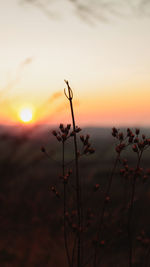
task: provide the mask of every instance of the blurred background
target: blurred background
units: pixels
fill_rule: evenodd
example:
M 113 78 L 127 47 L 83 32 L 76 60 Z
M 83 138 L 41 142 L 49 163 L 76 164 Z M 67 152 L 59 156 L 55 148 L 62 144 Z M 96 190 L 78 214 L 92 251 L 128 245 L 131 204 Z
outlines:
M 96 148 L 96 153 L 80 161 L 81 176 L 85 179 L 86 189 L 90 191 L 95 183 L 100 183 L 103 192 L 112 168 L 115 157 L 115 142 L 111 134 L 111 127 L 116 126 L 125 131 L 125 127 L 140 127 L 142 132 L 149 137 L 150 91 L 150 55 L 149 51 L 150 43 L 150 2 L 145 0 L 141 1 L 105 0 L 54 0 L 6 0 L 0 2 L 0 45 L 0 71 L 1 75 L 0 84 L 0 205 L 1 209 L 0 218 L 0 266 L 5 267 L 30 267 L 61 266 L 65 265 L 64 244 L 62 232 L 62 203 L 51 194 L 50 186 L 59 184 L 58 178 L 61 173 L 61 146 L 50 132 L 54 129 L 58 129 L 59 123 L 71 123 L 69 104 L 63 93 L 65 86 L 64 79 L 69 80 L 74 96 L 73 101 L 77 125 L 83 129 L 82 133 L 91 135 L 92 146 Z M 135 222 L 137 234 L 144 228 L 150 235 L 149 229 L 150 219 L 147 215 L 150 198 L 150 190 L 146 183 L 139 192 L 139 197 L 136 201 Z M 116 262 L 126 267 L 127 245 L 122 238 L 111 253 L 109 258 L 104 256 L 103 266 L 116 266 Z M 113 203 L 109 206 L 116 215 L 125 189 L 117 169 L 116 178 L 112 188 Z M 136 267 L 141 265 L 143 250 L 138 244 L 135 256 Z M 68 143 L 66 154 L 66 163 L 74 158 L 72 144 Z M 124 151 L 124 156 L 129 158 L 130 163 L 134 166 L 136 156 Z M 146 153 L 142 163 L 144 167 L 149 167 L 149 154 Z M 49 158 L 41 152 L 42 145 L 46 148 Z M 97 205 L 96 200 L 91 200 L 91 201 Z M 68 165 L 73 169 L 73 164 Z M 140 220 L 138 214 L 141 214 Z
M 1 60 L 0 69 L 1 73 L 0 90 L 1 109 L 0 113 L 1 123 L 10 124 L 18 124 L 21 109 L 27 106 L 31 108 L 33 113 L 33 123 L 41 123 L 58 124 L 61 120 L 67 123 L 70 119 L 66 104 L 63 97 L 64 79 L 69 80 L 74 92 L 77 119 L 80 124 L 97 126 L 130 125 L 149 126 L 149 99 L 150 93 L 149 89 L 150 81 L 149 75 L 150 65 L 150 56 L 149 52 L 150 40 L 149 30 L 150 24 L 149 14 L 150 10 L 149 1 L 98 0 L 90 1 L 80 0 L 76 1 L 30 0 L 7 0 L 0 3 L 1 46 L 0 55 Z

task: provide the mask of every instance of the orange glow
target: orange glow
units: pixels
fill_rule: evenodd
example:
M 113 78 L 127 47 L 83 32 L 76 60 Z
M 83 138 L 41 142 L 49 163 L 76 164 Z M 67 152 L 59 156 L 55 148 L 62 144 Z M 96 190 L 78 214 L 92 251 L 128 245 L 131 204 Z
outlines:
M 19 116 L 22 122 L 27 123 L 31 122 L 33 117 L 32 110 L 29 108 L 24 108 L 20 111 Z

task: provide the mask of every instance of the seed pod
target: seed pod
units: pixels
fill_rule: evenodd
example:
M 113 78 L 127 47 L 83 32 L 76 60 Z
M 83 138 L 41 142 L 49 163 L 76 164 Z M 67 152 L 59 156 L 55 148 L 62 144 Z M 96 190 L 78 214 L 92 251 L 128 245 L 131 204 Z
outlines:
M 84 141 L 84 136 L 82 135 L 81 134 L 80 139 L 83 143 Z
M 122 131 L 121 133 L 119 133 L 118 137 L 120 138 L 118 139 L 122 141 L 124 137 Z
M 114 126 L 112 129 L 112 136 L 117 137 L 118 131 Z
M 138 150 L 137 145 L 133 145 L 132 148 L 134 152 L 138 152 Z
M 136 135 L 139 135 L 140 131 L 137 127 L 135 131 Z
M 67 129 L 70 130 L 71 126 L 71 124 L 67 124 Z
M 59 142 L 62 141 L 61 137 L 59 136 L 57 136 L 57 139 Z
M 134 143 L 139 143 L 139 138 L 137 136 L 134 140 Z
M 53 129 L 52 134 L 55 136 L 57 136 L 57 132 L 54 130 Z

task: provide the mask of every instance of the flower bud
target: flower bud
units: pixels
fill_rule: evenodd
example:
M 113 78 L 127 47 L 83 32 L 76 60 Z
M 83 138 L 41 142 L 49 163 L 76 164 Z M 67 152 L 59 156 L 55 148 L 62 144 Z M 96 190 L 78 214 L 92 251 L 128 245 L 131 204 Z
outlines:
M 52 134 L 55 136 L 57 136 L 57 132 L 54 130 L 53 129 Z
M 83 143 L 84 141 L 84 136 L 82 135 L 81 134 L 80 139 Z
M 138 134 L 139 136 L 140 130 L 136 128 L 135 132 L 137 136 Z
M 138 152 L 138 149 L 136 144 L 132 146 L 132 148 L 134 152 Z
M 57 136 L 57 139 L 59 142 L 62 141 L 61 137 L 59 136 Z

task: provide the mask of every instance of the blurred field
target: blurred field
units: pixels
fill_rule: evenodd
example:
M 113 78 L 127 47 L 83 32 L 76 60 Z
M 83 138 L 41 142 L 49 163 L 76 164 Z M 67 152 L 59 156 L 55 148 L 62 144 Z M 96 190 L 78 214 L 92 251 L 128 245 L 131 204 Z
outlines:
M 64 256 L 62 229 L 62 216 L 61 211 L 62 205 L 60 200 L 55 198 L 50 189 L 51 185 L 56 185 L 60 183 L 58 177 L 61 173 L 61 146 L 51 134 L 51 128 L 47 126 L 44 127 L 40 126 L 32 128 L 18 127 L 7 127 L 1 126 L 0 129 L 0 226 L 0 266 L 4 267 L 8 267 L 12 266 L 17 267 L 43 267 L 48 266 L 52 267 L 63 266 Z M 98 206 L 101 200 L 101 195 L 99 198 L 99 202 L 94 198 L 89 197 L 95 183 L 99 183 L 102 191 L 103 192 L 115 159 L 114 141 L 109 128 L 88 128 L 83 130 L 83 133 L 87 133 L 91 135 L 92 146 L 96 149 L 96 153 L 90 156 L 82 158 L 80 162 L 80 173 L 85 185 L 84 196 L 88 199 L 86 206 L 94 205 Z M 103 251 L 103 266 L 127 266 L 126 259 L 128 251 L 125 230 L 119 237 L 120 223 L 114 219 L 116 215 L 119 211 L 124 200 L 124 191 L 128 192 L 128 184 L 125 188 L 125 181 L 119 176 L 119 167 L 115 176 L 111 192 L 111 201 L 106 218 L 107 224 L 111 223 L 107 226 L 108 230 L 107 235 L 112 235 L 111 242 L 107 252 Z M 136 204 L 134 212 L 135 236 L 143 230 L 145 231 L 147 236 L 150 237 L 150 215 L 149 211 L 150 199 L 150 181 L 145 184 L 140 183 L 137 187 L 137 195 Z M 143 259 L 144 252 L 148 247 L 142 245 L 135 241 L 136 250 L 135 253 L 135 266 L 140 266 Z M 72 145 L 69 141 L 66 153 L 66 163 L 73 159 Z M 145 154 L 144 159 L 142 163 L 145 167 L 149 167 L 150 151 Z M 125 152 L 124 157 L 129 157 L 131 165 L 134 165 L 135 159 L 134 155 L 129 153 Z M 41 146 L 45 147 L 50 157 L 46 157 L 41 151 Z M 144 129 L 141 131 L 148 135 L 148 130 Z M 105 257 L 105 253 L 109 253 L 109 257 Z M 73 168 L 72 162 L 70 163 L 69 167 Z

